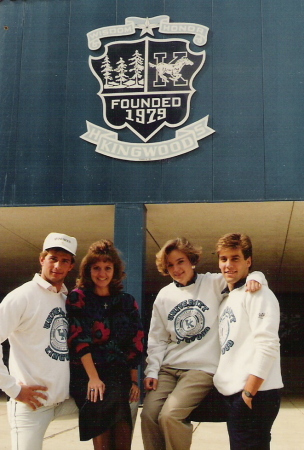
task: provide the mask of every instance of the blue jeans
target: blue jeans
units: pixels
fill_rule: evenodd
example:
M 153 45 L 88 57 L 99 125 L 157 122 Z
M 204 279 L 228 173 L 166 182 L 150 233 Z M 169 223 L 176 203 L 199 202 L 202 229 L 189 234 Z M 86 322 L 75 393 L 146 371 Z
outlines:
M 269 450 L 270 446 L 272 425 L 279 411 L 280 405 L 280 393 L 278 389 L 265 391 L 258 391 L 252 401 L 252 410 L 247 406 L 242 398 L 242 393 L 240 392 L 230 396 L 225 396 L 228 409 L 227 427 L 228 429 L 231 450 Z

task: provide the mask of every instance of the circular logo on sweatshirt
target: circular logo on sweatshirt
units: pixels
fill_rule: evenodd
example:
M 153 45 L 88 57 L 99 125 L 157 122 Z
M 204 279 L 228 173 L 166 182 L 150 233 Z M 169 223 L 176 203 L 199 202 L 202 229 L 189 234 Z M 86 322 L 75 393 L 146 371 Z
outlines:
M 56 317 L 53 322 L 51 330 L 51 340 L 50 344 L 54 351 L 61 353 L 66 353 L 68 349 L 67 346 L 67 337 L 68 323 L 66 319 L 62 317 Z
M 175 320 L 175 330 L 177 335 L 180 340 L 187 338 L 195 337 L 200 334 L 201 334 L 204 329 L 205 323 L 205 319 L 203 313 L 197 308 L 187 308 L 176 315 Z
M 219 333 L 220 343 L 222 347 L 226 342 L 228 339 L 230 331 L 230 325 L 229 321 L 227 317 L 223 317 L 225 318 L 221 318 L 220 323 L 219 329 Z
M 234 345 L 234 341 L 230 339 L 229 339 L 231 331 L 231 324 L 235 323 L 236 319 L 234 314 L 232 308 L 228 306 L 223 312 L 220 317 L 219 324 L 219 334 L 221 349 L 221 353 L 224 354 L 231 349 Z

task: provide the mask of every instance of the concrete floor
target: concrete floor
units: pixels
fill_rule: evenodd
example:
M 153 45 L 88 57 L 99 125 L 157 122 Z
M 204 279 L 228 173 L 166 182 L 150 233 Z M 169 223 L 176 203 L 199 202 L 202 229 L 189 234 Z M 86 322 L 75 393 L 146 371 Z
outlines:
M 272 433 L 273 434 L 271 450 L 297 450 L 304 449 L 304 396 L 283 395 L 281 409 L 273 427 Z M 93 446 L 91 441 L 85 442 L 80 442 L 78 438 L 77 416 L 67 416 L 53 422 L 48 428 L 44 442 L 43 450 L 92 450 Z M 208 448 L 208 450 L 229 450 L 229 444 L 225 423 L 194 423 L 193 440 L 191 450 L 200 450 L 203 448 Z M 5 398 L 2 394 L 0 398 L 0 422 L 1 450 L 10 450 L 10 445 L 9 426 L 7 421 L 6 412 Z M 140 428 L 140 417 L 138 415 L 135 427 L 132 448 L 132 450 L 143 450 Z

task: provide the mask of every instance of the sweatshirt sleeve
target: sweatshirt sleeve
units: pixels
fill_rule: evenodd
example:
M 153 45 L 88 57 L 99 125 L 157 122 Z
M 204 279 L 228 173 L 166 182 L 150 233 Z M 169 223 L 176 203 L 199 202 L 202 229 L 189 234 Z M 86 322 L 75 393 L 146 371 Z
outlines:
M 251 273 L 247 276 L 246 282 L 253 280 L 258 282 L 262 285 L 264 286 L 268 286 L 268 283 L 266 279 L 264 274 L 262 272 L 258 271 L 255 271 Z
M 20 297 L 17 293 L 13 291 L 4 298 L 0 305 L 0 339 L 1 343 L 5 341 L 13 331 L 17 330 L 22 324 L 22 317 L 26 309 L 26 299 Z M 10 375 L 8 370 L 3 361 L 3 354 L 2 345 L 0 345 L 0 387 L 10 398 L 15 398 L 20 394 L 21 386 L 16 382 L 15 378 Z
M 246 283 L 251 280 L 257 281 L 258 282 L 262 285 L 264 286 L 268 286 L 268 283 L 263 273 L 259 271 L 254 271 L 251 273 L 249 273 L 246 279 Z M 221 292 L 227 285 L 227 283 L 222 273 L 214 273 L 212 274 L 211 275 L 213 280 L 220 289 Z
M 274 294 L 267 288 L 254 294 L 248 294 L 246 298 L 246 307 L 249 317 L 249 321 L 254 341 L 255 351 L 251 364 L 249 373 L 265 380 L 276 358 L 279 358 L 280 346 L 278 332 L 280 320 L 280 315 L 279 304 Z
M 158 379 L 158 374 L 161 366 L 168 346 L 169 340 L 169 334 L 166 328 L 161 311 L 161 298 L 156 298 L 153 308 L 148 337 L 147 360 L 147 366 L 145 372 L 146 377 Z
M 116 339 L 120 347 L 126 355 L 128 364 L 131 369 L 137 369 L 140 363 L 143 350 L 143 345 L 144 333 L 137 303 L 132 295 L 123 292 L 122 297 L 122 304 L 124 308 L 124 315 L 117 319 L 120 321 L 116 323 L 116 329 L 112 329 L 113 335 L 113 339 Z
M 85 304 L 85 296 L 84 292 L 80 289 L 75 289 L 68 295 L 66 304 L 67 314 L 69 324 L 68 341 L 68 345 L 72 353 L 79 358 L 80 358 L 86 354 L 91 352 L 91 346 L 92 340 L 90 326 L 85 319 L 83 315 L 83 311 Z

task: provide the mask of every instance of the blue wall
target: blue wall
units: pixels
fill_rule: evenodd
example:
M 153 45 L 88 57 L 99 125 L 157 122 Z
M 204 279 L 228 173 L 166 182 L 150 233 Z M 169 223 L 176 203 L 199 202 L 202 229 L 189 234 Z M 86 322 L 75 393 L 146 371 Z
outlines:
M 246 1 L 242 0 L 192 0 L 188 2 L 176 0 L 3 0 L 0 5 L 0 205 L 51 205 L 103 203 L 214 202 L 229 201 L 304 200 L 303 164 L 304 110 L 304 0 L 285 1 L 281 0 Z M 197 91 L 194 95 L 188 124 L 209 114 L 209 124 L 217 133 L 201 140 L 199 148 L 182 156 L 156 162 L 135 162 L 118 160 L 95 153 L 93 145 L 79 138 L 86 130 L 86 120 L 104 127 L 98 82 L 89 69 L 88 57 L 102 55 L 103 49 L 94 52 L 88 49 L 86 34 L 94 29 L 124 22 L 128 16 L 151 17 L 164 14 L 170 16 L 171 22 L 191 22 L 210 27 L 207 44 L 203 47 L 208 55 L 203 69 L 196 77 L 194 86 Z M 164 128 L 151 142 L 171 139 L 174 132 Z M 119 135 L 131 142 L 138 142 L 133 132 L 122 130 Z

